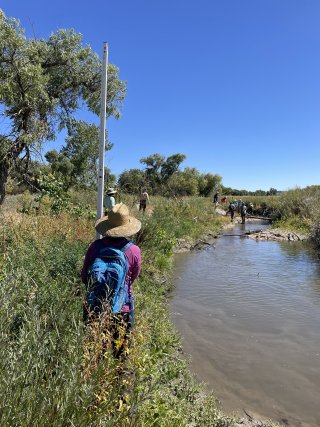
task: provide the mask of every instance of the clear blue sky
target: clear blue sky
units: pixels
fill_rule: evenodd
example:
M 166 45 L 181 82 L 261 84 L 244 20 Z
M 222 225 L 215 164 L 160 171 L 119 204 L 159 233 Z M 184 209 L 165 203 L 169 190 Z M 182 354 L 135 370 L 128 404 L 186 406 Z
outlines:
M 320 183 L 320 0 L 122 0 L 110 1 L 56 0 L 51 2 L 36 0 L 2 0 L 1 7 L 7 15 L 19 18 L 28 36 L 46 37 L 58 28 L 73 28 L 82 33 L 85 43 L 101 54 L 103 40 L 109 42 L 109 60 L 120 68 L 120 78 L 128 82 L 128 91 L 121 120 L 108 120 L 109 139 L 115 144 L 113 150 L 107 154 L 107 163 L 116 174 L 127 168 L 140 167 L 139 158 L 157 152 L 168 155 L 178 152 L 188 155 L 184 165 L 197 167 L 201 171 L 221 174 L 224 185 L 248 190 L 276 188 L 280 190 Z

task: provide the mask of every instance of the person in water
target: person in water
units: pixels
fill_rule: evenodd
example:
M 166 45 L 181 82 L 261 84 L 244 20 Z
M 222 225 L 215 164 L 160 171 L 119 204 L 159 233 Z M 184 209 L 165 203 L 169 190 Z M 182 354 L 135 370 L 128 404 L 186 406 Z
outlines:
M 247 210 L 246 205 L 243 203 L 242 203 L 240 208 L 241 222 L 243 225 L 245 222 L 246 214 Z
M 231 202 L 228 209 L 227 214 L 227 216 L 230 212 L 231 222 L 233 222 L 234 218 L 235 208 L 236 208 L 234 203 Z

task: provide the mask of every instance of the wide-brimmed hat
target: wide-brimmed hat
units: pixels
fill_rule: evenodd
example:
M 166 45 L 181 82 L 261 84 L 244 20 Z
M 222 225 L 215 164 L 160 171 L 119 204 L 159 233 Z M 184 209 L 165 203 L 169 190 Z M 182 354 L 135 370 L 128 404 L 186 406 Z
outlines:
M 121 203 L 115 205 L 108 213 L 108 215 L 101 218 L 97 221 L 95 225 L 96 231 L 100 234 L 104 236 L 115 237 L 128 237 L 133 235 L 139 231 L 141 227 L 141 222 L 134 217 L 130 216 L 128 207 L 125 204 Z
M 118 191 L 113 188 L 108 188 L 106 192 L 107 195 L 109 195 L 117 193 L 117 192 Z

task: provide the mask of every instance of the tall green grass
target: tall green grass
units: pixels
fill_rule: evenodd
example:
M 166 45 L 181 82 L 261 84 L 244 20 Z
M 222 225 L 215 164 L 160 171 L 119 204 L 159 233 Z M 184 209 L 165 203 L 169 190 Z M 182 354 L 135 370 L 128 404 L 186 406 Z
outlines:
M 101 352 L 108 338 L 99 327 L 85 328 L 82 321 L 82 306 L 85 292 L 79 278 L 80 269 L 87 246 L 94 237 L 93 220 L 67 215 L 53 216 L 6 213 L 2 215 L 0 229 L 1 258 L 0 263 L 0 373 L 0 425 L 5 427 L 70 426 L 162 426 L 229 426 L 233 422 L 221 413 L 213 396 L 204 396 L 201 386 L 195 382 L 189 372 L 187 363 L 182 356 L 180 342 L 169 319 L 167 293 L 170 286 L 170 273 L 172 249 L 176 238 L 196 236 L 220 228 L 220 221 L 215 215 L 210 201 L 203 199 L 186 199 L 175 201 L 160 199 L 152 214 L 140 215 L 143 223 L 142 232 L 137 236 L 143 252 L 143 269 L 141 277 L 136 283 L 136 322 L 133 340 L 126 360 L 122 362 L 114 359 L 110 351 Z

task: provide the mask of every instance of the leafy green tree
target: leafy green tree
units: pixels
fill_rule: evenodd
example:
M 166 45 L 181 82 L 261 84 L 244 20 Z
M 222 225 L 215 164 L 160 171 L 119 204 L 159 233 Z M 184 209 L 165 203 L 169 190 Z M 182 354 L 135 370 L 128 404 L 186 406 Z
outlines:
M 199 191 L 199 186 L 198 188 L 199 180 L 199 171 L 195 168 L 186 168 L 182 171 L 178 171 L 173 174 L 168 181 L 168 187 L 171 193 L 176 196 L 190 196 L 197 195 Z
M 267 193 L 269 194 L 267 195 L 276 195 L 277 193 L 277 189 L 271 187 Z
M 145 172 L 147 181 L 148 181 L 149 186 L 151 186 L 154 192 L 160 185 L 161 185 L 162 181 L 161 171 L 162 167 L 165 162 L 165 157 L 157 153 L 141 159 L 140 158 L 140 163 L 145 164 L 146 166 Z
M 79 121 L 73 120 L 66 141 L 66 145 L 62 148 L 61 153 L 72 163 L 73 167 L 72 175 L 73 177 L 72 184 L 82 187 L 90 187 L 96 185 L 98 166 L 97 161 L 99 153 L 99 128 L 93 124 L 89 124 L 83 121 Z M 105 150 L 110 150 L 112 147 L 111 143 L 106 142 Z
M 46 152 L 45 157 L 51 167 L 52 172 L 55 176 L 59 178 L 62 183 L 63 183 L 64 189 L 68 189 L 72 184 L 72 174 L 74 166 L 68 158 L 64 155 L 54 150 Z
M 116 182 L 116 175 L 114 174 L 112 174 L 111 169 L 107 167 L 105 167 L 105 186 L 106 188 L 110 187 L 114 187 L 114 186 Z
M 221 188 L 222 193 L 225 195 L 234 195 L 234 190 L 230 187 L 226 187 L 222 185 Z
M 39 191 L 38 185 L 37 185 L 40 175 L 44 176 L 50 174 L 52 171 L 49 165 L 43 163 L 33 159 L 31 159 L 29 163 L 28 171 L 23 168 L 15 168 L 11 171 L 8 182 L 11 182 L 11 186 L 14 190 L 14 194 L 22 193 L 27 189 L 33 192 Z
M 199 194 L 203 196 L 208 197 L 214 190 L 219 189 L 221 188 L 221 184 L 222 178 L 220 175 L 216 174 L 214 175 L 210 173 L 206 173 L 208 174 L 201 174 L 199 177 Z
M 51 166 L 52 172 L 64 182 L 64 187 L 68 188 L 72 186 L 76 186 L 82 188 L 89 188 L 95 186 L 97 182 L 97 176 L 98 166 L 97 161 L 99 153 L 99 129 L 96 125 L 87 123 L 83 121 L 72 120 L 69 130 L 69 134 L 66 139 L 66 144 L 59 153 L 55 149 L 46 153 L 45 157 Z M 106 168 L 105 181 L 107 185 L 112 185 L 115 181 L 115 176 L 111 174 L 110 169 Z M 112 145 L 106 142 L 106 150 L 111 149 Z
M 178 171 L 181 164 L 186 158 L 187 157 L 183 154 L 178 154 L 180 153 L 169 156 L 169 157 L 165 160 L 161 168 L 161 174 L 162 182 L 166 182 L 174 173 Z
M 179 167 L 186 157 L 184 154 L 175 154 L 168 157 L 162 156 L 158 152 L 147 157 L 140 159 L 140 163 L 145 164 L 146 166 L 145 172 L 148 185 L 152 188 L 154 192 L 163 192 L 169 179 L 174 173 L 178 171 Z
M 73 30 L 58 30 L 47 39 L 27 39 L 18 21 L 7 17 L 0 9 L 0 99 L 1 115 L 9 122 L 9 132 L 0 134 L 0 204 L 5 196 L 5 187 L 10 171 L 14 168 L 22 167 L 28 169 L 32 155 L 35 151 L 40 149 L 44 141 L 55 139 L 57 132 L 65 128 L 69 131 L 77 110 L 80 106 L 85 105 L 92 112 L 98 115 L 100 107 L 101 62 L 97 54 L 92 51 L 91 47 L 82 45 L 82 36 Z M 118 79 L 118 68 L 111 64 L 108 67 L 108 88 L 107 115 L 119 118 L 121 105 L 126 93 L 126 84 Z
M 118 179 L 118 184 L 121 189 L 122 190 L 127 193 L 132 194 L 139 194 L 142 188 L 143 187 L 147 185 L 147 177 L 144 171 L 143 171 L 139 169 L 129 169 L 131 170 L 126 170 L 120 174 L 119 178 Z

